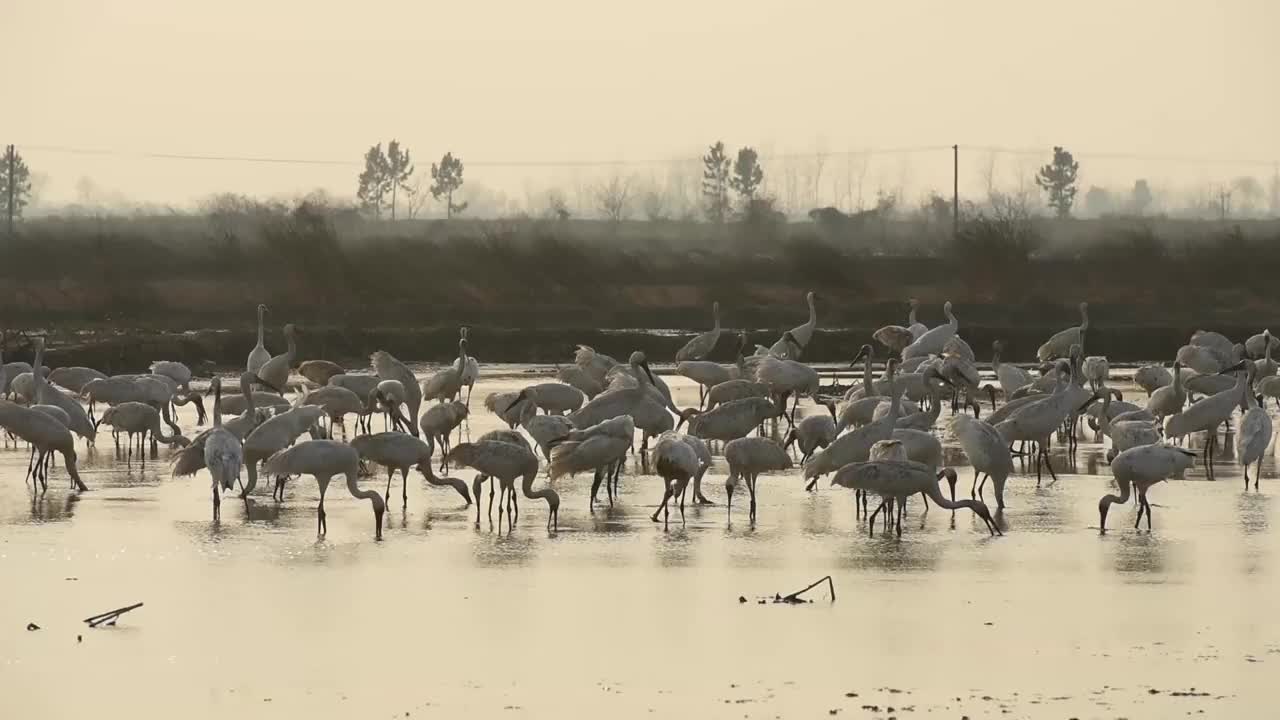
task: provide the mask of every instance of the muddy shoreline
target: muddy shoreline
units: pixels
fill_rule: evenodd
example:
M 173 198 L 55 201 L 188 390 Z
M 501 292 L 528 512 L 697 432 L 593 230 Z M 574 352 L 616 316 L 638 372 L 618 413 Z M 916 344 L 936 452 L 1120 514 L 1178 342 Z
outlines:
M 156 359 L 177 360 L 196 368 L 239 367 L 255 343 L 256 330 L 202 330 L 177 333 L 141 329 L 135 330 L 77 334 L 52 330 L 45 362 L 52 367 L 78 365 L 97 368 L 109 373 L 140 372 Z M 585 344 L 618 358 L 636 349 L 644 351 L 654 363 L 667 363 L 694 332 L 557 328 L 516 329 L 473 326 L 470 333 L 470 352 L 482 362 L 531 363 L 568 363 L 577 344 Z M 371 352 L 382 349 L 411 361 L 446 362 L 457 355 L 457 328 L 345 328 L 302 325 L 297 345 L 300 360 L 327 359 L 355 367 L 362 365 Z M 1133 362 L 1172 357 L 1197 327 L 1103 327 L 1093 328 L 1088 337 L 1087 353 L 1104 355 L 1114 362 Z M 992 340 L 1001 339 L 1007 344 L 1006 361 L 1031 362 L 1038 344 L 1062 327 L 997 327 L 961 326 L 961 336 L 972 345 L 980 362 L 989 361 Z M 817 331 L 805 359 L 815 363 L 837 363 L 849 361 L 877 328 L 862 327 Z M 9 333 L 5 361 L 30 360 L 29 345 L 24 337 Z M 710 359 L 728 363 L 735 357 L 736 345 L 733 333 L 726 330 Z M 780 330 L 749 330 L 749 343 L 772 344 Z M 265 343 L 272 352 L 283 352 L 285 344 L 278 331 L 269 332 Z M 1258 330 L 1244 327 L 1217 328 L 1240 341 Z

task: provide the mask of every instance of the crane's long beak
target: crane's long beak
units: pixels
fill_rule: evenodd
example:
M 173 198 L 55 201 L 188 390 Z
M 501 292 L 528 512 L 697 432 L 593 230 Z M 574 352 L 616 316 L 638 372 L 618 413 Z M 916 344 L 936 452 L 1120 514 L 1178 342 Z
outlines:
M 511 403 L 505 409 L 502 414 L 505 415 L 513 408 L 522 401 L 528 397 L 528 388 L 522 389 L 522 390 Z
M 649 379 L 651 384 L 657 385 L 648 363 L 646 359 L 641 365 Z
M 1242 360 L 1231 366 L 1226 368 L 1216 374 L 1220 375 L 1224 375 L 1233 373 L 1243 369 L 1246 367 L 1247 360 Z

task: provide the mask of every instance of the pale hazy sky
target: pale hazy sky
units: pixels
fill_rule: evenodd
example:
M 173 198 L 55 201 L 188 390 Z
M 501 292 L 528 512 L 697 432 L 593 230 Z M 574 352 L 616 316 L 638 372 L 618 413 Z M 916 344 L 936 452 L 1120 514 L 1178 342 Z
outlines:
M 1168 182 L 1214 181 L 1231 172 L 1269 178 L 1280 151 L 1280 3 L 1275 0 L 1038 2 L 1033 0 L 884 2 L 695 0 L 612 3 L 593 0 L 394 2 L 103 0 L 0 0 L 0 59 L 6 71 L 0 141 L 17 143 L 34 170 L 47 176 L 46 198 L 72 200 L 81 177 L 137 201 L 186 203 L 217 190 L 284 195 L 319 186 L 350 195 L 358 168 L 184 161 L 63 154 L 36 148 L 56 146 L 112 151 L 358 160 L 372 142 L 396 136 L 413 150 L 422 169 L 447 149 L 469 159 L 468 178 L 521 194 L 521 188 L 567 181 L 564 168 L 481 168 L 479 161 L 657 159 L 698 155 L 714 139 L 776 152 L 959 144 L 1039 148 L 1062 143 L 1080 153 L 1082 179 L 1124 183 L 1128 173 L 1144 173 Z M 950 155 L 890 156 L 867 182 L 948 187 Z M 1089 151 L 1250 160 L 1255 167 L 1099 159 L 1090 163 Z M 961 187 L 978 183 L 966 164 Z

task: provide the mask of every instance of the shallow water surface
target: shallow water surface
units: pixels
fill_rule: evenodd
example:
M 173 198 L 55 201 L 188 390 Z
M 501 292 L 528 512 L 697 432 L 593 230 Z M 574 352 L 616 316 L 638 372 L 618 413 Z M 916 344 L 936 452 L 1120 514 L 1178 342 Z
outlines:
M 374 542 L 370 508 L 335 482 L 328 496 L 329 535 L 315 538 L 316 483 L 310 478 L 290 481 L 285 503 L 272 503 L 267 487 L 246 506 L 228 497 L 219 524 L 212 523 L 208 477 L 170 479 L 166 451 L 142 468 L 117 461 L 105 431 L 95 450 L 80 450 L 87 494 L 70 493 L 60 459 L 41 498 L 22 485 L 27 448 L 0 450 L 0 691 L 8 717 L 63 717 L 380 717 L 791 717 L 1273 717 L 1280 646 L 1276 473 L 1271 457 L 1264 462 L 1261 492 L 1243 492 L 1238 468 L 1223 458 L 1214 483 L 1197 470 L 1151 490 L 1155 530 L 1133 530 L 1134 504 L 1112 509 L 1107 535 L 1098 534 L 1097 500 L 1113 489 L 1102 448 L 1088 432 L 1070 469 L 1064 449 L 1053 450 L 1060 481 L 1039 487 L 1024 475 L 1010 479 L 1002 537 L 992 538 L 971 513 L 909 506 L 903 537 L 868 536 L 865 521 L 854 518 L 852 493 L 823 483 L 806 494 L 797 470 L 760 478 L 758 523 L 750 525 L 742 506 L 727 523 L 720 456 L 704 483 L 715 506 L 688 508 L 686 524 L 654 525 L 648 517 L 661 496 L 660 481 L 629 460 L 617 504 L 588 512 L 589 475 L 557 482 L 563 501 L 558 534 L 547 534 L 543 502 L 522 499 L 518 524 L 510 535 L 480 524 L 451 489 L 431 488 L 414 472 L 406 511 L 394 487 L 383 542 Z M 499 427 L 481 401 L 490 392 L 517 388 L 539 376 L 528 367 L 484 367 L 465 437 Z M 834 578 L 836 602 L 815 588 L 813 605 L 780 605 L 758 599 L 799 589 L 826 574 Z M 140 600 L 146 604 L 111 628 L 88 630 L 79 619 Z M 671 377 L 680 407 L 697 404 L 694 386 Z M 972 474 L 948 439 L 948 461 L 958 467 L 964 494 Z M 182 425 L 194 433 L 194 415 L 183 412 Z M 449 472 L 470 481 L 470 469 Z

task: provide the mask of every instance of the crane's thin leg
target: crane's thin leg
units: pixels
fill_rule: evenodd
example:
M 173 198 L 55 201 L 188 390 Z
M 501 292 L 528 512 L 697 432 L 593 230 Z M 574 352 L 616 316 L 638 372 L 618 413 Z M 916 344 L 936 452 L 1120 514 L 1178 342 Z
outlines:
M 492 514 L 495 490 L 494 486 L 498 484 L 498 480 L 494 478 L 490 478 L 493 484 L 490 488 L 491 491 L 489 497 L 488 511 L 487 516 L 490 527 L 492 528 L 493 524 L 493 518 Z M 499 525 L 501 521 L 501 499 L 499 499 Z
M 402 508 L 407 510 L 407 488 L 409 471 L 407 467 L 402 468 Z
M 391 487 L 394 470 L 388 466 L 387 471 L 388 473 L 387 478 L 387 482 L 386 491 L 384 497 L 390 498 Z
M 500 535 L 502 531 L 502 520 L 503 516 L 505 487 L 499 487 L 498 508 L 498 531 Z M 492 518 L 490 518 L 491 526 L 492 528 Z M 495 478 L 495 483 L 499 482 Z
M 869 536 L 873 538 L 874 536 L 874 531 L 875 519 L 884 507 L 885 503 L 883 498 L 882 501 L 875 511 L 874 510 L 866 522 L 868 522 Z
M 1211 432 L 1208 451 L 1207 455 L 1208 457 L 1209 479 L 1213 480 L 1216 479 L 1214 472 L 1213 461 L 1213 453 L 1216 448 L 1217 442 L 1216 426 Z
M 755 472 L 750 475 L 748 487 L 750 494 L 750 518 L 753 523 L 755 522 L 757 515 L 756 490 L 756 481 L 758 476 Z
M 681 490 L 679 499 L 680 503 L 679 506 L 682 526 L 686 524 L 685 513 L 685 495 L 687 488 L 687 480 L 685 480 L 686 485 Z
M 1052 478 L 1052 483 L 1057 483 L 1058 479 L 1053 469 L 1049 452 L 1049 443 L 1047 439 L 1042 447 L 1042 451 L 1044 459 L 1044 463 L 1047 468 Z
M 971 486 L 971 499 L 976 498 L 976 490 L 979 478 L 979 471 L 975 466 L 974 471 L 974 475 L 973 482 Z M 954 503 L 954 498 L 952 498 L 952 499 Z
M 318 533 L 321 537 L 327 534 L 327 521 L 324 506 L 326 487 L 322 485 L 320 491 L 320 498 L 317 511 L 318 527 Z
M 1262 459 L 1260 457 L 1255 470 L 1254 483 L 1255 491 L 1257 491 L 1261 472 Z
M 598 490 L 602 481 L 603 475 L 603 468 L 597 468 L 595 472 L 589 498 L 589 510 L 593 512 Z
M 656 523 L 659 514 L 664 510 L 671 495 L 671 488 L 669 482 L 666 482 L 664 489 L 664 493 L 661 501 L 659 505 L 651 516 L 651 521 Z

